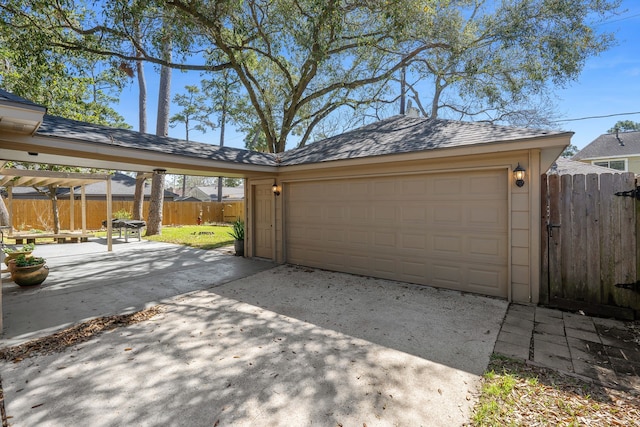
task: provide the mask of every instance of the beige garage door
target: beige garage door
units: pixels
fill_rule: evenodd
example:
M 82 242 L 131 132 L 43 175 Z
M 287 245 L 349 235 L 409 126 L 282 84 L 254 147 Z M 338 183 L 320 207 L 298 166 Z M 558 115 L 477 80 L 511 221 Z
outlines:
M 507 170 L 473 172 L 382 177 L 376 178 L 290 183 L 286 186 L 286 208 L 285 231 L 287 262 L 303 265 L 503 297 L 507 296 L 508 229 L 507 206 Z

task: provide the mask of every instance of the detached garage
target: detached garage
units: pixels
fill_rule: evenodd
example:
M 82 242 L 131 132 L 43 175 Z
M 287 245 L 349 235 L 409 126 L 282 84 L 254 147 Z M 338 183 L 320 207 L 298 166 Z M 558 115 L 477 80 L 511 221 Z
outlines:
M 277 177 L 257 177 L 248 180 L 247 255 L 276 259 L 282 262 L 483 294 L 521 302 L 537 302 L 539 285 L 540 177 L 570 142 L 571 133 L 502 127 L 489 124 L 434 120 L 398 116 L 282 154 L 280 158 Z M 525 170 L 524 183 L 515 183 L 514 171 L 519 166 Z

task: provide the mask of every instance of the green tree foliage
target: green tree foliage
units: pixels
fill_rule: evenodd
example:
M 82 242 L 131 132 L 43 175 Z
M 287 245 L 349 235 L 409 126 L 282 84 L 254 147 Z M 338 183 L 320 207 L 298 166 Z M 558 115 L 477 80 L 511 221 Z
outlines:
M 48 114 L 56 115 L 70 119 L 117 127 L 131 128 L 109 104 L 116 102 L 119 94 L 124 86 L 128 77 L 117 65 L 106 62 L 98 56 L 80 52 L 63 52 L 60 48 L 41 51 L 34 51 L 37 45 L 30 49 L 16 43 L 8 34 L 0 33 L 0 56 L 4 59 L 0 65 L 0 86 L 6 90 L 47 107 Z
M 612 42 L 612 35 L 596 31 L 597 20 L 610 15 L 619 6 L 620 0 L 507 0 L 496 2 L 477 0 L 215 0 L 105 0 L 92 2 L 92 10 L 79 2 L 52 2 L 44 0 L 6 0 L 0 7 L 0 25 L 12 26 L 13 31 L 66 50 L 82 50 L 128 61 L 140 59 L 178 69 L 217 72 L 228 68 L 236 74 L 252 107 L 260 129 L 251 140 L 257 147 L 262 136 L 268 152 L 284 151 L 289 138 L 296 136 L 299 146 L 307 143 L 318 123 L 339 110 L 370 111 L 376 116 L 377 103 L 389 103 L 394 101 L 388 82 L 405 67 L 420 81 L 432 81 L 432 93 L 413 96 L 415 103 L 430 117 L 440 116 L 446 110 L 452 118 L 471 117 L 477 120 L 515 120 L 510 113 L 517 110 L 522 121 L 538 110 L 530 107 L 531 99 L 539 95 L 544 103 L 547 85 L 562 85 L 578 77 L 586 59 L 606 49 Z M 171 34 L 176 60 L 163 57 L 161 47 L 167 34 Z M 152 15 L 149 10 L 158 11 L 157 16 L 171 14 L 170 22 L 142 18 Z M 132 28 L 144 21 L 140 39 L 135 37 Z M 29 27 L 13 26 L 15 19 L 30 22 Z M 409 91 L 418 91 L 414 81 L 409 83 Z
M 571 144 L 562 152 L 561 157 L 566 158 L 570 158 L 572 157 L 579 151 L 577 146 Z
M 611 128 L 606 132 L 612 134 L 618 132 L 636 131 L 640 131 L 640 123 L 629 120 L 625 120 L 623 121 L 619 121 Z
M 613 42 L 613 35 L 594 30 L 598 20 L 610 15 L 619 5 L 619 1 L 564 0 L 560 1 L 536 0 L 498 1 L 428 2 L 433 9 L 433 13 L 426 25 L 438 25 L 438 34 L 443 43 L 436 47 L 422 52 L 413 59 L 408 68 L 407 95 L 426 117 L 441 117 L 505 122 L 517 125 L 551 125 L 553 107 L 550 96 L 552 86 L 563 86 L 579 76 L 586 59 L 607 49 Z
M 212 110 L 210 102 L 205 95 L 201 93 L 199 88 L 194 85 L 185 85 L 186 93 L 182 94 L 176 94 L 172 101 L 182 109 L 179 112 L 170 117 L 169 121 L 171 126 L 174 127 L 178 124 L 185 125 L 185 130 L 186 140 L 189 141 L 189 132 L 192 130 L 198 130 L 204 133 L 208 130 L 215 128 L 215 124 L 211 121 L 210 117 Z

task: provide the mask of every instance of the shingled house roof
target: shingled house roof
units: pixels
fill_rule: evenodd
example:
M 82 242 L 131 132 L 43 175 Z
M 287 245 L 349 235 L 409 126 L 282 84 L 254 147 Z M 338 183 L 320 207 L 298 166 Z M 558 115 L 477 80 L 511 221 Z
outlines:
M 397 115 L 345 133 L 313 143 L 301 148 L 282 153 L 280 165 L 292 165 L 395 154 L 468 146 L 473 146 L 547 136 L 566 134 L 569 132 L 521 128 L 496 125 L 482 122 L 468 122 L 410 117 Z
M 605 134 L 601 135 L 573 156 L 572 160 L 596 159 L 606 157 L 626 157 L 635 155 L 640 156 L 640 131 L 633 131 L 631 132 L 620 132 L 617 134 Z
M 136 179 L 120 172 L 115 172 L 111 177 L 111 193 L 114 200 L 133 198 L 135 191 Z M 103 197 L 107 194 L 106 181 L 101 181 L 85 185 L 85 195 L 90 198 L 94 197 Z M 31 187 L 18 186 L 11 189 L 15 198 L 45 198 L 38 191 Z M 61 187 L 56 190 L 59 197 L 68 197 L 69 193 L 69 188 L 65 187 Z M 174 200 L 178 195 L 165 189 L 164 194 L 165 200 Z M 150 183 L 146 182 L 143 191 L 146 198 L 150 197 L 151 191 Z M 79 196 L 81 188 L 77 187 L 74 190 L 75 195 Z
M 622 171 L 605 167 L 598 166 L 582 162 L 560 157 L 553 164 L 547 172 L 548 175 L 553 173 L 561 175 L 569 174 L 573 175 L 580 174 L 589 174 L 593 173 L 597 174 L 610 173 L 622 173 Z
M 0 89 L 0 104 L 12 105 L 19 104 L 23 107 L 26 108 L 38 110 L 46 113 L 46 107 L 42 106 L 31 101 L 13 94 L 4 90 Z
M 198 158 L 246 164 L 261 165 L 275 165 L 274 156 L 270 154 L 208 144 L 181 140 L 168 137 L 163 137 L 131 130 L 115 128 L 67 119 L 55 116 L 46 115 L 43 123 L 37 131 L 38 136 L 56 137 L 79 140 L 114 146 L 159 152 Z
M 567 132 L 510 127 L 478 122 L 469 122 L 396 116 L 370 124 L 366 126 L 295 149 L 277 155 L 193 142 L 141 133 L 131 130 L 111 128 L 47 115 L 36 134 L 41 136 L 67 138 L 129 148 L 222 161 L 263 166 L 282 166 L 315 163 L 358 158 L 469 146 L 474 146 L 546 136 L 566 134 Z

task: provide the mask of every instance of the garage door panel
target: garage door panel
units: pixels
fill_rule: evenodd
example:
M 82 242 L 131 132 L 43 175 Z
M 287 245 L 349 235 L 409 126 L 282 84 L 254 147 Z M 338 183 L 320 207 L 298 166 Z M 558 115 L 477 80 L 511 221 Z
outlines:
M 436 224 L 450 225 L 451 224 L 461 226 L 463 221 L 463 215 L 462 206 L 457 205 L 445 204 L 440 205 L 431 207 L 432 215 L 431 214 L 432 221 Z
M 508 176 L 505 170 L 464 173 L 389 177 L 345 181 L 329 181 L 325 187 L 315 183 L 291 183 L 287 185 L 285 235 L 288 262 L 353 273 L 369 275 L 506 297 L 508 251 L 507 190 Z M 340 197 L 336 197 L 335 191 L 340 191 Z

